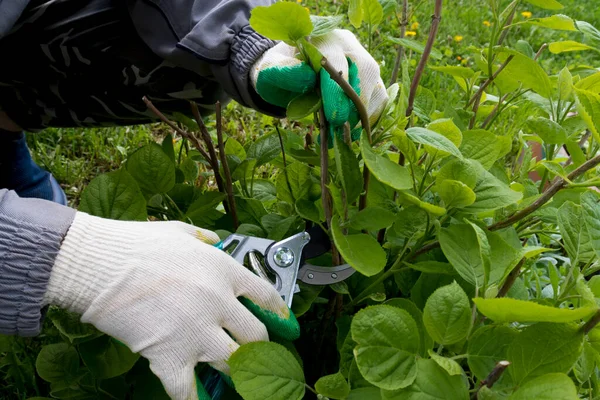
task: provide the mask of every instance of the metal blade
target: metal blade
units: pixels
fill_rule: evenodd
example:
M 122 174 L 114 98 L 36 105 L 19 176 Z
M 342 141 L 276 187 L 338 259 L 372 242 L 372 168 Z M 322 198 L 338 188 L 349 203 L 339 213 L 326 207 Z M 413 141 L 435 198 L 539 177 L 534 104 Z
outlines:
M 304 264 L 298 272 L 298 279 L 305 283 L 313 285 L 329 285 L 346 280 L 357 271 L 347 264 L 345 264 L 333 267 L 321 267 L 308 264 Z

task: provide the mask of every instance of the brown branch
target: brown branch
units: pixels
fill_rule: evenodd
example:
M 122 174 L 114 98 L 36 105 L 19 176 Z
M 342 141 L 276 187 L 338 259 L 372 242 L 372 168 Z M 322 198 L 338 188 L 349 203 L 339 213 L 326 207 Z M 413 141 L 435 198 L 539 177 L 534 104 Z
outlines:
M 520 274 L 521 267 L 522 267 L 525 261 L 525 258 L 522 258 L 514 268 L 512 269 L 503 285 L 500 289 L 497 295 L 498 298 L 505 297 L 508 292 L 512 286 L 513 286 L 517 279 Z
M 494 368 L 485 379 L 481 381 L 478 390 L 472 395 L 471 399 L 477 399 L 480 389 L 484 386 L 491 388 L 499 380 L 503 373 L 510 364 L 510 361 L 499 361 Z
M 322 198 L 322 203 L 328 227 L 331 227 L 332 211 L 331 195 L 327 186 L 329 182 L 328 169 L 329 165 L 328 152 L 328 133 L 327 124 L 322 106 L 319 112 L 320 145 L 321 152 L 320 157 L 321 180 L 320 178 Z
M 222 123 L 221 102 L 216 102 L 216 126 L 218 142 L 219 153 L 224 174 L 225 174 L 227 195 L 228 197 L 229 209 L 233 221 L 233 225 L 235 230 L 239 227 L 239 223 L 233 190 L 233 186 L 231 173 L 226 156 L 225 148 L 222 129 Z
M 215 180 L 219 191 L 225 193 L 225 189 L 222 178 L 220 172 L 218 159 L 212 139 L 208 130 L 206 126 L 203 121 L 196 103 L 190 100 L 191 111 L 198 126 L 202 137 L 207 147 L 210 158 L 209 162 L 214 172 Z
M 584 334 L 588 334 L 600 321 L 600 311 L 597 311 L 593 317 L 586 323 L 581 327 L 581 330 Z
M 396 83 L 398 78 L 401 63 L 405 53 L 405 47 L 400 44 L 398 49 L 393 71 L 392 72 L 392 76 L 390 82 L 390 86 Z M 402 17 L 400 36 L 401 39 L 405 37 L 406 29 L 408 22 L 408 0 L 403 0 Z
M 208 154 L 201 144 L 198 138 L 197 138 L 192 134 L 183 130 L 178 127 L 153 105 L 153 104 L 145 95 L 142 99 L 146 105 L 158 118 L 181 136 L 191 142 L 194 147 L 198 150 L 205 159 L 210 163 L 210 158 Z
M 533 59 L 537 61 L 538 59 L 546 48 L 548 47 L 548 44 L 546 43 L 544 43 L 540 48 L 534 57 L 535 58 Z
M 509 94 L 504 94 L 499 100 L 495 107 L 482 124 L 480 129 L 486 129 L 487 126 L 492 120 L 494 118 L 503 102 L 508 98 Z
M 515 55 L 510 55 L 494 74 L 490 77 L 482 84 L 478 90 L 469 101 L 466 106 L 467 108 L 476 101 L 480 100 L 484 91 L 513 59 Z
M 418 87 L 426 65 L 430 56 L 437 34 L 440 22 L 441 22 L 442 6 L 442 0 L 436 0 L 435 4 L 434 13 L 432 17 L 432 23 L 427 42 L 426 43 L 425 48 L 415 72 L 411 85 L 408 103 L 408 107 L 406 111 L 406 116 L 409 117 L 412 113 Z

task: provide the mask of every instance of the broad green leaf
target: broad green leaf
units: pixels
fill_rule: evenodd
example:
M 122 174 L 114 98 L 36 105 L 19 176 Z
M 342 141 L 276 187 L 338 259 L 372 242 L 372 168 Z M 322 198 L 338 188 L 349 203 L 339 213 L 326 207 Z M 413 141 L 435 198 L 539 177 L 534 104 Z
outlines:
M 484 269 L 484 288 L 487 288 L 488 283 L 490 279 L 490 264 L 491 250 L 490 243 L 487 236 L 485 231 L 480 227 L 476 224 L 471 221 L 467 220 L 465 221 L 471 226 L 475 233 L 477 240 L 478 245 L 478 249 L 480 254 Z
M 398 44 L 404 47 L 417 53 L 422 54 L 425 50 L 425 44 L 423 43 L 417 42 L 413 40 L 405 38 L 386 38 L 391 42 Z M 438 50 L 432 47 L 430 56 L 434 59 L 439 60 L 443 58 L 443 54 Z
M 382 390 L 382 400 L 443 400 L 447 399 L 458 400 L 469 400 L 469 395 L 468 388 L 460 375 L 449 375 L 446 370 L 439 366 L 435 361 L 428 359 L 419 359 L 417 362 L 418 373 L 414 383 L 408 387 L 400 390 L 394 391 Z
M 487 317 L 497 322 L 520 322 L 524 323 L 539 322 L 554 322 L 559 323 L 570 322 L 588 318 L 595 313 L 598 309 L 589 307 L 573 309 L 557 308 L 539 304 L 534 302 L 507 298 L 475 298 L 473 300 L 480 312 Z
M 434 261 L 422 261 L 414 264 L 404 263 L 411 268 L 418 271 L 429 273 L 433 273 L 449 275 L 454 275 L 455 271 L 453 267 L 449 263 Z
M 281 170 L 276 181 L 276 187 L 277 197 L 281 200 L 294 205 L 296 201 L 307 198 L 311 185 L 311 168 L 306 164 L 298 162 L 291 162 L 293 163 L 288 163 L 286 168 Z
M 43 346 L 36 359 L 36 370 L 39 376 L 46 381 L 51 382 L 70 382 L 75 381 L 79 373 L 79 356 L 75 347 L 65 343 L 57 343 Z
M 596 72 L 582 79 L 574 84 L 575 87 L 581 90 L 585 90 L 594 93 L 600 92 L 600 72 Z
M 479 380 L 485 379 L 497 364 L 500 361 L 507 360 L 507 351 L 508 347 L 518 335 L 518 331 L 507 326 L 489 325 L 477 329 L 468 341 L 467 356 L 468 367 Z M 501 379 L 506 381 L 507 373 Z
M 238 215 L 241 221 L 245 221 L 256 225 L 261 227 L 263 216 L 267 215 L 266 211 L 263 204 L 259 201 L 255 199 L 247 198 L 236 197 L 235 199 L 237 207 Z
M 427 212 L 435 216 L 441 216 L 445 214 L 446 210 L 445 208 L 428 203 L 409 193 L 404 191 L 400 191 L 402 192 L 398 192 L 399 198 L 405 202 L 413 204 L 417 206 Z
M 567 201 L 558 209 L 557 216 L 558 223 L 566 251 L 573 262 L 580 261 L 586 262 L 595 256 L 589 231 L 586 224 L 581 221 L 585 221 L 586 215 L 582 206 L 577 205 L 570 201 Z
M 189 207 L 186 213 L 186 217 L 194 221 L 201 220 L 202 216 L 208 213 L 215 208 L 226 198 L 225 194 L 215 191 L 207 191 L 198 197 Z
M 161 144 L 161 146 L 166 155 L 170 158 L 173 163 L 175 162 L 174 141 L 173 137 L 171 133 L 168 133 L 163 140 Z
M 153 143 L 144 146 L 132 154 L 128 159 L 126 165 L 127 170 L 136 181 L 143 192 L 150 194 L 165 193 L 172 189 L 175 184 L 175 165 L 158 144 Z
M 593 134 L 595 140 L 600 140 L 600 95 L 590 91 L 575 88 L 575 96 L 578 110 L 583 120 L 585 121 L 588 128 Z
M 372 387 L 364 387 L 351 390 L 346 400 L 382 400 L 379 388 L 371 386 Z
M 340 253 L 346 262 L 363 275 L 368 276 L 372 276 L 380 272 L 386 266 L 386 254 L 375 238 L 367 234 L 356 234 L 344 235 L 341 231 L 339 217 L 336 216 L 332 221 L 331 227 L 334 241 Z
M 356 28 L 360 28 L 363 18 L 363 14 L 362 0 L 349 0 L 348 11 L 348 15 L 350 23 Z
M 289 42 L 294 42 L 306 36 L 310 35 L 313 30 L 313 25 L 310 18 L 309 11 L 296 2 L 278 2 L 266 7 L 264 6 L 258 6 L 252 9 L 250 20 L 250 24 L 253 29 L 260 34 L 272 40 L 281 40 Z
M 277 214 L 267 214 L 261 218 L 261 224 L 262 226 L 268 234 L 267 238 L 273 240 L 278 241 L 282 240 L 297 231 L 297 228 L 300 224 L 300 220 L 294 215 L 286 218 Z
M 190 183 L 194 183 L 197 178 L 198 178 L 199 170 L 197 163 L 188 157 L 183 160 L 180 165 L 180 168 L 184 175 L 185 181 Z
M 82 194 L 79 210 L 98 217 L 119 220 L 129 220 L 142 221 L 147 220 L 146 201 L 138 185 L 133 177 L 124 168 L 119 170 L 100 175 L 92 180 L 86 187 Z
M 524 0 L 528 3 L 541 8 L 551 10 L 557 10 L 565 8 L 562 4 L 555 0 Z
M 239 141 L 234 138 L 228 137 L 225 143 L 225 151 L 227 155 L 232 155 L 238 157 L 240 161 L 244 161 L 246 158 L 246 152 L 244 148 Z
M 342 15 L 328 16 L 321 16 L 311 15 L 310 18 L 314 28 L 311 33 L 311 37 L 315 37 L 324 35 L 332 31 L 340 26 L 344 19 Z
M 579 42 L 567 40 L 568 41 L 564 41 L 554 42 L 550 43 L 548 47 L 551 53 L 555 54 L 559 54 L 567 52 L 580 51 L 590 50 L 594 50 L 595 48 L 585 44 Z
M 108 336 L 103 336 L 96 339 L 84 343 L 79 346 L 79 350 L 82 360 L 96 378 L 101 379 L 109 379 L 120 375 L 130 370 L 141 355 L 133 353 L 125 345 Z
M 360 141 L 361 153 L 368 168 L 379 181 L 388 185 L 397 190 L 402 190 L 412 188 L 412 180 L 410 174 L 407 169 L 388 159 L 375 153 L 369 144 L 364 134 L 362 135 Z
M 496 284 L 500 283 L 525 255 L 521 246 L 515 247 L 507 242 L 498 232 L 492 232 L 486 231 L 486 236 L 491 247 L 490 260 L 490 272 L 488 281 L 488 285 Z
M 597 360 L 597 354 L 588 341 L 584 341 L 582 352 L 573 369 L 574 374 L 577 380 L 581 383 L 587 382 L 590 378 L 595 369 Z
M 365 308 L 357 313 L 352 320 L 351 329 L 352 338 L 357 344 L 354 352 L 357 365 L 364 378 L 372 384 L 383 389 L 394 390 L 408 386 L 414 381 L 417 373 L 416 356 L 419 350 L 419 338 L 417 324 L 407 311 L 387 305 L 378 305 Z
M 535 25 L 555 30 L 570 31 L 577 31 L 574 20 L 567 16 L 562 14 L 557 14 L 549 17 L 539 18 L 530 18 L 523 23 Z
M 476 200 L 472 205 L 465 207 L 465 211 L 474 213 L 494 210 L 511 205 L 522 199 L 523 194 L 513 190 L 489 172 L 480 165 L 478 166 L 479 174 L 474 190 L 476 196 Z
M 549 119 L 541 117 L 529 118 L 527 121 L 527 126 L 533 133 L 538 135 L 547 144 L 554 144 L 563 145 L 567 140 L 567 133 L 565 129 L 557 123 Z
M 276 158 L 281 152 L 281 147 L 278 135 L 276 133 L 272 133 L 260 137 L 250 145 L 247 151 L 247 159 L 256 159 L 256 167 L 266 164 Z M 285 3 L 275 3 L 278 4 L 287 4 Z
M 517 89 L 521 86 L 524 88 L 533 90 L 546 99 L 551 97 L 552 93 L 552 85 L 547 73 L 544 70 L 536 61 L 516 51 L 503 48 L 500 51 L 503 57 L 502 61 L 505 61 L 509 54 L 513 56 L 511 62 L 502 70 L 498 76 L 498 85 L 503 81 L 504 90 L 513 90 Z
M 463 138 L 462 132 L 454 123 L 451 118 L 444 118 L 442 119 L 438 119 L 433 121 L 427 125 L 427 129 L 433 131 L 442 135 L 451 141 L 454 145 L 458 147 L 461 145 Z
M 437 174 L 436 181 L 438 185 L 445 180 L 453 180 L 462 182 L 468 187 L 472 189 L 474 188 L 477 181 L 477 175 L 478 175 L 476 167 L 467 159 L 452 159 L 441 167 Z
M 550 373 L 538 377 L 526 382 L 515 391 L 507 400 L 554 400 L 558 399 L 565 400 L 579 400 L 577 388 L 572 380 L 565 373 Z
M 318 393 L 322 395 L 331 399 L 345 399 L 349 395 L 350 391 L 350 387 L 342 374 L 338 372 L 338 373 L 321 377 L 315 384 L 315 388 Z
M 488 171 L 499 157 L 499 144 L 496 135 L 486 130 L 480 129 L 463 132 L 463 143 L 460 147 L 460 150 L 464 157 L 470 159 L 477 161 Z
M 363 14 L 364 22 L 369 25 L 374 26 L 378 25 L 382 21 L 383 17 L 383 9 L 379 1 L 380 0 L 361 0 L 363 10 Z
M 434 361 L 441 367 L 446 370 L 449 375 L 461 375 L 463 372 L 463 370 L 459 364 L 455 361 L 449 358 L 443 357 L 435 353 L 431 350 L 429 350 L 429 355 L 433 361 Z
M 586 225 L 591 247 L 595 250 L 596 255 L 600 257 L 600 205 L 598 197 L 589 190 L 581 195 L 581 203 L 585 217 L 584 220 Z
M 476 73 L 470 68 L 461 66 L 431 66 L 430 69 L 447 74 L 449 75 L 467 80 L 471 79 Z
M 508 347 L 507 358 L 511 363 L 508 369 L 514 381 L 518 385 L 539 376 L 549 373 L 567 373 L 579 357 L 582 350 L 583 335 L 576 324 L 567 324 L 540 322 L 524 329 Z
M 419 331 L 419 341 L 420 347 L 419 354 L 422 356 L 426 356 L 429 350 L 433 348 L 434 342 L 427 332 L 423 323 L 423 315 L 422 313 L 413 302 L 408 299 L 402 298 L 394 298 L 385 302 L 384 305 L 387 305 L 400 308 L 408 312 L 416 323 Z
M 394 144 L 410 163 L 418 163 L 418 154 L 417 149 L 414 143 L 408 137 L 403 129 L 394 129 L 392 132 L 392 141 Z
M 52 308 L 48 311 L 47 316 L 62 335 L 68 338 L 71 343 L 78 344 L 88 340 L 90 340 L 102 334 L 101 332 L 96 329 L 93 325 L 80 322 L 82 316 L 60 309 Z
M 346 194 L 346 202 L 350 204 L 354 203 L 363 190 L 363 178 L 356 155 L 354 153 L 350 147 L 339 137 L 335 134 L 334 148 L 336 168 L 338 173 L 338 178 L 341 182 L 341 185 Z
M 390 227 L 394 222 L 396 217 L 392 212 L 384 208 L 375 206 L 369 206 L 355 214 L 351 217 L 349 222 L 351 227 L 357 230 L 361 230 L 374 231 Z
M 320 108 L 322 104 L 320 96 L 318 96 L 316 92 L 312 91 L 301 95 L 295 98 L 288 104 L 286 113 L 286 117 L 290 120 L 294 121 L 296 120 L 300 120 L 312 114 Z
M 449 154 L 453 155 L 458 158 L 462 158 L 462 154 L 453 142 L 444 136 L 429 129 L 418 127 L 406 129 L 407 136 L 416 142 L 428 146 Z
M 305 390 L 305 380 L 302 368 L 297 361 L 293 354 L 280 344 L 272 342 L 252 342 L 241 346 L 232 354 L 228 362 L 231 369 L 231 376 L 237 392 L 246 400 L 278 399 L 283 400 L 299 400 L 303 398 Z
M 453 207 L 458 208 L 464 207 L 472 204 L 475 202 L 476 196 L 474 192 L 466 185 L 463 182 L 447 179 L 434 187 L 444 202 L 445 207 L 449 208 Z
M 442 251 L 450 263 L 459 275 L 469 283 L 480 288 L 484 285 L 486 271 L 477 236 L 472 226 L 465 224 L 452 224 L 446 228 L 442 228 L 439 232 L 439 239 Z
M 315 222 L 320 223 L 324 218 L 317 204 L 321 202 L 320 199 L 314 202 L 309 200 L 304 199 L 296 200 L 295 207 L 296 211 L 300 217 Z
M 576 21 L 576 25 L 579 31 L 580 31 L 587 37 L 595 41 L 600 41 L 600 30 L 599 30 L 595 27 L 589 23 L 585 21 Z
M 455 281 L 453 283 L 437 289 L 429 298 L 426 303 L 423 314 L 423 321 L 428 333 L 436 342 L 444 345 L 448 345 L 459 342 L 465 338 L 468 332 L 471 322 L 471 311 L 469 305 L 469 301 L 465 292 Z
M 299 282 L 300 292 L 295 294 L 293 298 L 292 310 L 297 318 L 302 315 L 308 311 L 313 303 L 325 286 L 310 285 Z

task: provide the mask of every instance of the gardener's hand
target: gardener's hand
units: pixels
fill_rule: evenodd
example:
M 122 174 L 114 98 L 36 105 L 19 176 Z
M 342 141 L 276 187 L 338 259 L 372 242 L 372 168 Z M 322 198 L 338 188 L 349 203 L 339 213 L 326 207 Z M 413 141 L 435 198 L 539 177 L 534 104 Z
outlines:
M 329 61 L 337 71 L 341 71 L 343 77 L 358 93 L 368 112 L 370 123 L 376 122 L 386 105 L 388 98 L 385 86 L 381 78 L 378 64 L 352 33 L 347 30 L 335 30 L 328 34 L 314 39 L 311 41 Z M 258 94 L 267 102 L 285 108 L 291 100 L 301 94 L 314 89 L 316 82 L 316 75 L 310 66 L 298 58 L 298 49 L 281 42 L 263 54 L 257 61 L 251 70 L 251 80 Z M 341 127 L 348 121 L 353 129 L 360 120 L 357 110 L 338 84 L 334 82 L 323 68 L 320 73 L 320 85 L 326 118 L 332 127 Z
M 225 373 L 229 372 L 226 362 L 239 345 L 253 341 L 269 341 L 268 331 L 290 340 L 296 339 L 300 329 L 294 316 L 274 288 L 245 268 L 224 252 L 206 243 L 215 243 L 219 240 L 216 234 L 179 222 L 128 222 L 103 219 L 78 212 L 65 238 L 52 271 L 45 302 L 82 314 L 82 322 L 89 323 L 125 344 L 135 353 L 139 353 L 150 361 L 150 368 L 161 380 L 168 394 L 175 400 L 196 399 L 197 391 L 194 368 L 198 362 L 205 362 Z

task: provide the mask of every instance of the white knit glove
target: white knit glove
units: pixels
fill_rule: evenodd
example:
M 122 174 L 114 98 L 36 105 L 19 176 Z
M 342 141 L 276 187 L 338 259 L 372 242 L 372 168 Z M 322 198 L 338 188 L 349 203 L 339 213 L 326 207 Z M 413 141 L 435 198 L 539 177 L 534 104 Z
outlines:
M 219 239 L 215 233 L 178 222 L 127 222 L 104 219 L 78 212 L 65 238 L 52 271 L 44 303 L 58 306 L 83 315 L 80 321 L 92 324 L 98 329 L 127 345 L 135 353 L 139 353 L 149 360 L 151 369 L 160 379 L 168 394 L 175 400 L 198 399 L 194 368 L 198 362 L 205 362 L 225 373 L 229 372 L 226 360 L 240 345 L 248 342 L 270 340 L 267 328 L 276 330 L 280 336 L 295 340 L 299 331 L 295 318 L 274 288 L 245 268 L 224 252 L 202 241 L 216 243 Z M 245 302 L 246 308 L 238 299 L 241 295 L 253 303 Z M 231 333 L 233 340 L 224 329 Z
M 388 100 L 386 88 L 380 76 L 380 69 L 378 63 L 360 43 L 354 34 L 347 30 L 336 29 L 328 34 L 310 40 L 319 50 L 353 87 L 358 93 L 368 112 L 371 125 L 379 118 Z M 264 53 L 256 62 L 250 72 L 251 81 L 258 94 L 267 102 L 285 108 L 294 97 L 314 89 L 317 77 L 312 68 L 298 58 L 298 49 L 281 42 Z M 351 101 L 344 93 L 340 86 L 332 80 L 326 71 L 321 70 L 321 89 L 326 118 L 333 127 L 342 126 L 347 120 L 353 129 L 360 120 L 356 109 Z

